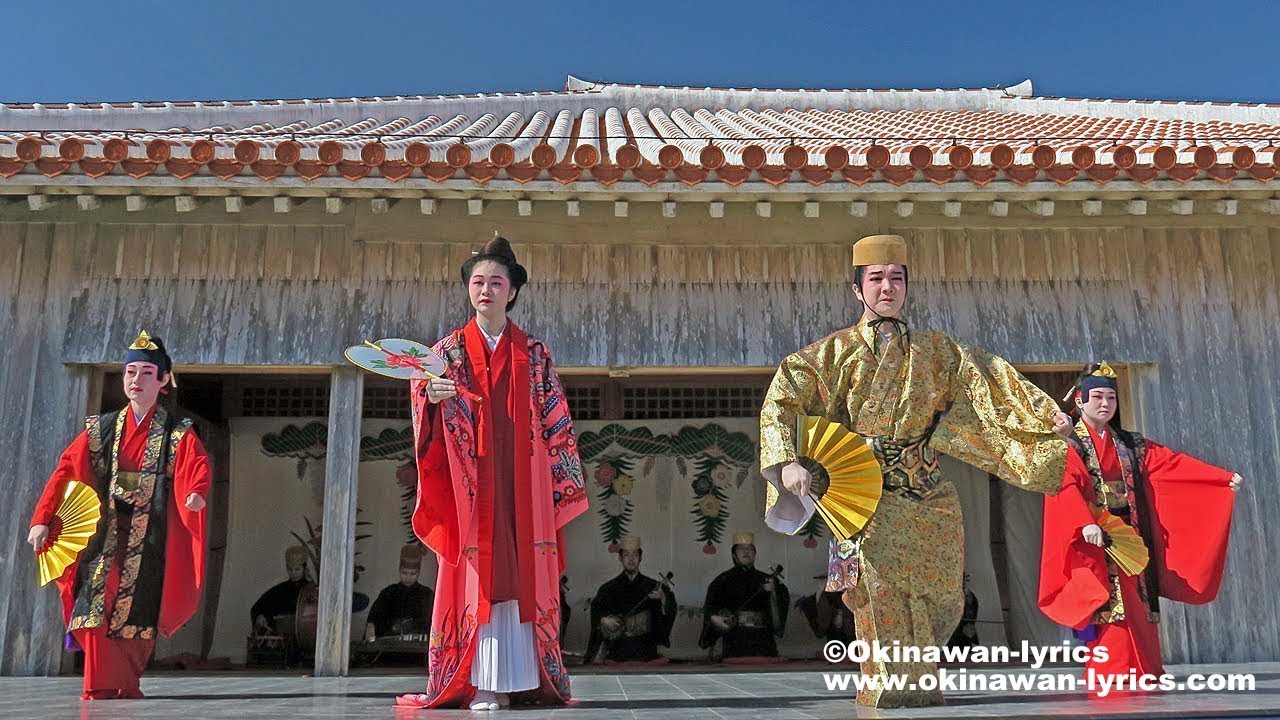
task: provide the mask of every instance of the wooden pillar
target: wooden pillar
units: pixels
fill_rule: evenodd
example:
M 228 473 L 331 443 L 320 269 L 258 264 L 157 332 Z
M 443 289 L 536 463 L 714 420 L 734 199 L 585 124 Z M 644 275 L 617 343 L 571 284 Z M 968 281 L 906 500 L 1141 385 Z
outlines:
M 314 674 L 318 677 L 346 676 L 349 664 L 349 644 L 352 608 L 354 549 L 363 384 L 363 374 L 353 366 L 334 368 L 331 378 L 319 591 L 318 622 Z

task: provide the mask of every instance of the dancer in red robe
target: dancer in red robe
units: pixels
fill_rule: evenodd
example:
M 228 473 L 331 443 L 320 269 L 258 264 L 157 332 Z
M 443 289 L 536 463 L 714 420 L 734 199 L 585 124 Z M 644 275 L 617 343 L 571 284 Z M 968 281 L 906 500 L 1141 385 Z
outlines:
M 465 707 L 487 711 L 510 703 L 509 693 L 521 693 L 515 700 L 559 704 L 569 699 L 569 681 L 561 658 L 559 579 L 565 565 L 561 531 L 565 524 L 587 509 L 587 498 L 566 399 L 546 345 L 527 335 L 506 316 L 528 276 L 505 239 L 497 237 L 464 264 L 461 273 L 476 317 L 438 342 L 433 349 L 450 363 L 445 377 L 413 381 L 411 391 L 419 484 L 413 526 L 418 537 L 437 554 L 439 563 L 428 660 L 429 681 L 425 693 L 399 696 L 397 705 L 415 707 Z
M 171 415 L 156 403 L 166 386 L 174 383 L 170 360 L 160 338 L 151 338 L 144 331 L 126 353 L 122 384 L 130 405 L 119 411 L 87 418 L 86 428 L 63 453 L 33 513 L 28 541 L 38 553 L 49 539 L 49 529 L 69 480 L 77 480 L 96 490 L 103 505 L 102 519 L 90 543 L 57 581 L 70 634 L 85 654 L 83 693 L 85 699 L 142 698 L 139 682 L 158 635 L 171 636 L 192 616 L 199 602 L 205 559 L 205 505 L 211 482 L 210 462 L 189 420 Z
M 1099 676 L 1163 675 L 1158 632 L 1159 598 L 1204 605 L 1216 596 L 1224 569 L 1234 495 L 1243 482 L 1241 477 L 1123 430 L 1117 421 L 1117 385 L 1114 372 L 1104 363 L 1082 380 L 1073 398 L 1081 419 L 1067 438 L 1072 447 L 1061 492 L 1045 498 L 1039 606 L 1053 621 L 1076 629 L 1091 649 L 1106 648 L 1106 660 L 1093 656 L 1085 666 Z M 1146 570 L 1135 577 L 1127 574 L 1105 553 L 1106 538 L 1096 519 L 1104 509 L 1138 531 L 1151 556 Z

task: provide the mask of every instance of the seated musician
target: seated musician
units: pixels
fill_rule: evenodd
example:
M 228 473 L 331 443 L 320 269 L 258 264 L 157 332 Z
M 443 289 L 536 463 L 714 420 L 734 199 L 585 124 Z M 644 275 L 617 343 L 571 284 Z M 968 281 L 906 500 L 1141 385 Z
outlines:
M 250 612 L 254 635 L 292 635 L 296 632 L 294 628 L 294 620 L 297 609 L 299 596 L 303 590 L 313 584 L 307 570 L 308 553 L 303 545 L 287 547 L 285 554 L 286 567 L 288 579 L 279 583 L 265 591 L 252 606 Z
M 856 639 L 853 614 L 842 601 L 842 592 L 826 590 L 828 575 L 824 574 L 813 577 L 820 582 L 815 593 L 801 598 L 795 605 L 804 616 L 816 637 L 828 641 L 835 640 L 847 643 Z
M 584 663 L 592 663 L 603 644 L 606 662 L 649 662 L 661 659 L 657 645 L 669 646 L 671 630 L 675 620 L 676 606 L 674 595 L 665 582 L 654 579 L 638 572 L 643 553 L 639 537 L 626 537 L 620 542 L 618 556 L 623 572 L 601 586 L 591 603 L 591 632 Z
M 374 641 L 377 637 L 427 634 L 430 630 L 434 595 L 431 589 L 419 583 L 423 553 L 422 545 L 415 542 L 402 547 L 400 555 L 399 582 L 388 586 L 381 591 L 373 603 L 367 617 L 366 641 Z
M 711 660 L 759 657 L 774 657 L 778 655 L 776 639 L 782 636 L 789 604 L 789 594 L 785 585 L 773 574 L 767 574 L 754 568 L 756 553 L 753 533 L 745 532 L 734 535 L 732 549 L 734 567 L 717 576 L 708 588 L 703 610 L 703 627 L 698 647 L 710 650 Z M 717 641 L 721 641 L 721 648 L 716 650 Z

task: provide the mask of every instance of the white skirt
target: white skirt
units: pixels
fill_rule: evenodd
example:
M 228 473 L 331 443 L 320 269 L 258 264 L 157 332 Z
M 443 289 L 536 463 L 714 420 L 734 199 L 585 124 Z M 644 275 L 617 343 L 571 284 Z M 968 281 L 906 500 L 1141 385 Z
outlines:
M 534 689 L 539 686 L 538 667 L 533 623 L 521 623 L 519 617 L 519 603 L 513 600 L 492 605 L 490 621 L 479 628 L 475 654 L 471 672 L 471 682 L 477 689 L 505 693 Z

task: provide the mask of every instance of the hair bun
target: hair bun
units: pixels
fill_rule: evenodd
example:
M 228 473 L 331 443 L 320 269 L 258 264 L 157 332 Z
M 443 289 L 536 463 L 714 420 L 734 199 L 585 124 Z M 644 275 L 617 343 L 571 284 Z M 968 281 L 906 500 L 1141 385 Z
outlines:
M 516 256 L 508 240 L 500 235 L 495 235 L 495 237 L 486 243 L 478 254 L 500 257 L 509 260 L 512 264 L 516 263 Z

